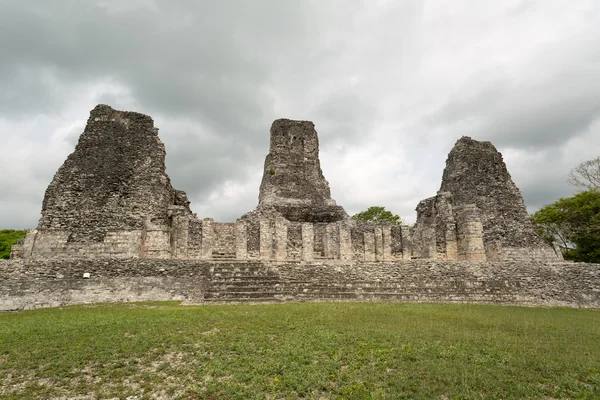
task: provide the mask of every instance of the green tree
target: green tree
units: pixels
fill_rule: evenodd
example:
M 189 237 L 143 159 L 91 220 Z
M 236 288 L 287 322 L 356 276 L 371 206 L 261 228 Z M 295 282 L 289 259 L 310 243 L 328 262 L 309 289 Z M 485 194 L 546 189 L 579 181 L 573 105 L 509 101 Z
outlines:
M 0 230 L 0 259 L 10 259 L 10 254 L 11 246 L 17 243 L 20 239 L 24 238 L 26 234 L 26 230 Z
M 594 190 L 589 190 L 568 198 L 563 198 L 542 208 L 532 215 L 532 219 L 538 231 L 543 238 L 550 243 L 557 243 L 563 251 L 564 257 L 568 260 L 600 263 L 600 191 Z
M 352 219 L 363 221 L 367 221 L 379 223 L 386 222 L 390 223 L 394 225 L 398 225 L 402 224 L 401 217 L 392 213 L 381 206 L 372 206 L 366 210 L 358 213 L 353 216 L 352 215 Z

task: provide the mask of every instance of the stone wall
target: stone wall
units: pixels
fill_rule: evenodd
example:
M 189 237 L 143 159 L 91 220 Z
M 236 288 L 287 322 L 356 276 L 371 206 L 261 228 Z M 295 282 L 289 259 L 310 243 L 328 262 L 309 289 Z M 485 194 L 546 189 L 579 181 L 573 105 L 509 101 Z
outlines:
M 434 197 L 426 199 L 420 202 L 417 208 L 417 220 L 415 227 L 413 240 L 416 244 L 413 249 L 413 257 L 418 258 L 430 258 L 446 260 L 466 260 L 473 261 L 486 259 L 483 240 L 484 233 L 479 210 L 475 205 L 471 204 L 459 206 L 454 205 L 452 193 L 441 192 Z
M 357 263 L 339 262 L 301 263 L 254 261 L 239 262 L 231 261 L 215 262 L 180 260 L 106 259 L 85 260 L 56 260 L 0 261 L 0 311 L 112 301 L 183 300 L 188 303 L 263 301 L 323 301 L 348 300 L 371 301 L 463 302 L 600 308 L 600 265 L 559 262 L 552 263 L 531 261 L 511 262 L 462 262 L 442 260 L 415 260 L 400 262 Z
M 557 260 L 561 255 L 542 241 L 534 231 L 519 191 L 512 181 L 500 153 L 488 142 L 479 142 L 466 137 L 460 139 L 449 154 L 440 189 L 436 196 L 423 200 L 417 207 L 417 222 L 413 233 L 411 228 L 354 221 L 331 197 L 329 185 L 320 167 L 318 137 L 313 122 L 278 119 L 272 123 L 269 153 L 266 157 L 257 207 L 234 223 L 220 223 L 208 218 L 200 219 L 191 212 L 186 194 L 173 188 L 165 168 L 165 150 L 151 117 L 139 113 L 114 110 L 106 105 L 98 105 L 92 111 L 77 146 L 57 172 L 46 191 L 39 223 L 12 252 L 13 258 L 34 259 L 136 258 L 151 259 L 204 260 L 325 261 L 383 262 L 416 258 L 450 260 Z

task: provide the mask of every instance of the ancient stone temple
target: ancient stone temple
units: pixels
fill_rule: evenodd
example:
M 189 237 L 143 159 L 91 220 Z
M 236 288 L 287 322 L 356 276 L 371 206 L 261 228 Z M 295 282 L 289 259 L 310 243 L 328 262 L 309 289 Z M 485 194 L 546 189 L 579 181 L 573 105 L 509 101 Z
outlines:
M 165 170 L 165 149 L 149 115 L 119 111 L 101 104 L 93 110 L 75 149 L 56 173 L 45 194 L 39 224 L 11 251 L 11 260 L 0 260 L 0 311 L 103 302 L 176 300 L 191 304 L 238 302 L 325 301 L 329 300 L 467 302 L 600 308 L 600 268 L 597 264 L 565 263 L 560 255 L 538 238 L 529 220 L 522 197 L 512 180 L 500 153 L 489 143 L 462 137 L 449 154 L 439 193 L 418 203 L 415 227 L 355 221 L 332 198 L 329 186 L 320 167 L 318 137 L 313 123 L 305 121 L 277 120 L 272 124 L 270 145 L 256 207 L 234 222 L 218 222 L 192 214 L 186 194 L 173 188 Z
M 526 209 L 522 196 L 512 180 L 501 155 L 490 142 L 480 142 L 467 137 L 461 137 L 448 155 L 440 189 L 436 196 L 421 201 L 417 208 L 418 215 L 415 231 L 415 241 L 419 244 L 415 254 L 424 258 L 436 258 L 474 260 L 538 259 L 553 259 L 562 258 L 561 254 L 542 241 L 535 231 Z
M 60 168 L 46 191 L 38 227 L 28 233 L 23 243 L 13 248 L 13 258 L 36 259 L 126 258 L 165 259 L 349 263 L 397 261 L 415 259 L 468 260 L 559 259 L 552 248 L 542 242 L 533 229 L 520 194 L 509 175 L 500 153 L 490 143 L 461 138 L 450 153 L 438 195 L 418 203 L 415 228 L 355 221 L 331 197 L 329 185 L 320 167 L 318 137 L 313 122 L 276 119 L 271 128 L 270 150 L 266 157 L 257 207 L 234 222 L 220 223 L 208 218 L 200 219 L 191 212 L 185 192 L 174 190 L 165 171 L 165 150 L 151 118 L 139 113 L 117 111 L 105 105 L 98 105 L 92 112 L 75 150 Z

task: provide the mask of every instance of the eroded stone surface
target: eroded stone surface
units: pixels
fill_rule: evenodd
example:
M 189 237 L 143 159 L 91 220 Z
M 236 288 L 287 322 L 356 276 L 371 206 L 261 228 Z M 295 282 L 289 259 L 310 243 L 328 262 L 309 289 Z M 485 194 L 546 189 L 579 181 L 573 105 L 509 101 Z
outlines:
M 526 209 L 522 195 L 512 180 L 501 153 L 489 142 L 480 142 L 465 136 L 460 139 L 449 153 L 442 179 L 440 192 L 450 192 L 456 205 L 474 204 L 480 209 L 484 232 L 484 241 L 486 246 L 499 245 L 503 247 L 533 247 L 544 246 L 543 242 L 536 233 Z
M 308 121 L 297 121 L 286 119 L 278 119 L 271 126 L 270 151 L 265 160 L 263 177 L 260 188 L 259 199 L 259 206 L 272 206 L 288 220 L 298 222 L 334 222 L 349 218 L 347 214 L 342 207 L 335 204 L 331 197 L 329 185 L 322 172 L 319 159 L 319 143 L 316 131 L 312 122 Z
M 183 300 L 191 303 L 262 301 L 332 301 L 339 300 L 443 302 L 467 302 L 600 308 L 600 264 L 527 261 L 479 262 L 463 262 L 435 260 L 415 260 L 394 263 L 374 262 L 330 264 L 318 262 L 303 263 L 275 262 L 213 262 L 185 260 L 113 259 L 109 260 L 66 260 L 0 261 L 0 311 L 60 306 L 105 301 L 130 301 Z M 82 279 L 82 271 L 94 271 L 90 279 Z
M 440 193 L 419 203 L 417 223 L 413 232 L 408 226 L 394 226 L 351 220 L 341 206 L 336 205 L 320 166 L 318 137 L 312 122 L 281 119 L 274 122 L 271 128 L 270 151 L 266 159 L 257 208 L 234 222 L 216 222 L 209 218 L 200 219 L 191 213 L 186 193 L 173 189 L 165 170 L 165 149 L 150 117 L 139 113 L 118 111 L 100 104 L 92 111 L 86 127 L 75 150 L 60 168 L 47 190 L 38 227 L 27 234 L 25 240 L 13 247 L 12 257 L 25 259 L 146 258 L 166 258 L 182 260 L 269 260 L 303 262 L 332 261 L 361 263 L 406 260 L 413 258 L 455 260 L 503 260 L 556 259 L 556 253 L 542 242 L 534 232 L 519 192 L 510 178 L 501 156 L 490 143 L 462 138 L 450 153 Z
M 108 255 L 114 251 L 129 256 L 143 256 L 145 238 L 156 236 L 154 232 L 170 230 L 169 207 L 175 206 L 183 209 L 184 213 L 191 214 L 185 192 L 174 190 L 165 169 L 165 148 L 159 137 L 151 117 L 140 113 L 117 111 L 106 105 L 98 105 L 91 112 L 85 129 L 79 139 L 77 146 L 57 172 L 46 191 L 42 207 L 42 215 L 37 228 L 35 242 L 30 244 L 32 253 L 42 255 L 64 250 L 66 255 L 71 250 L 78 253 L 99 252 Z M 110 249 L 100 244 L 110 243 Z

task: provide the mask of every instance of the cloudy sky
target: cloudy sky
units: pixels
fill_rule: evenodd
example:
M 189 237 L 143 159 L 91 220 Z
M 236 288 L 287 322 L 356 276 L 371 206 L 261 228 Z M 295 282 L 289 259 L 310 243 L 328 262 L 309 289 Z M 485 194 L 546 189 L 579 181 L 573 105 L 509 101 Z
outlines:
M 76 143 L 91 109 L 99 103 L 152 115 L 167 150 L 167 171 L 175 187 L 187 192 L 197 215 L 230 222 L 256 206 L 264 158 L 268 151 L 270 124 L 277 118 L 313 120 L 320 137 L 322 169 L 331 186 L 333 196 L 351 215 L 372 205 L 382 205 L 412 222 L 418 201 L 437 193 L 448 151 L 462 135 L 493 142 L 503 154 L 513 178 L 523 194 L 530 212 L 576 190 L 566 183 L 568 171 L 578 163 L 600 155 L 600 1 L 468 0 L 222 0 L 216 1 L 176 0 L 0 0 L 0 228 L 32 228 L 37 224 L 45 188 Z

